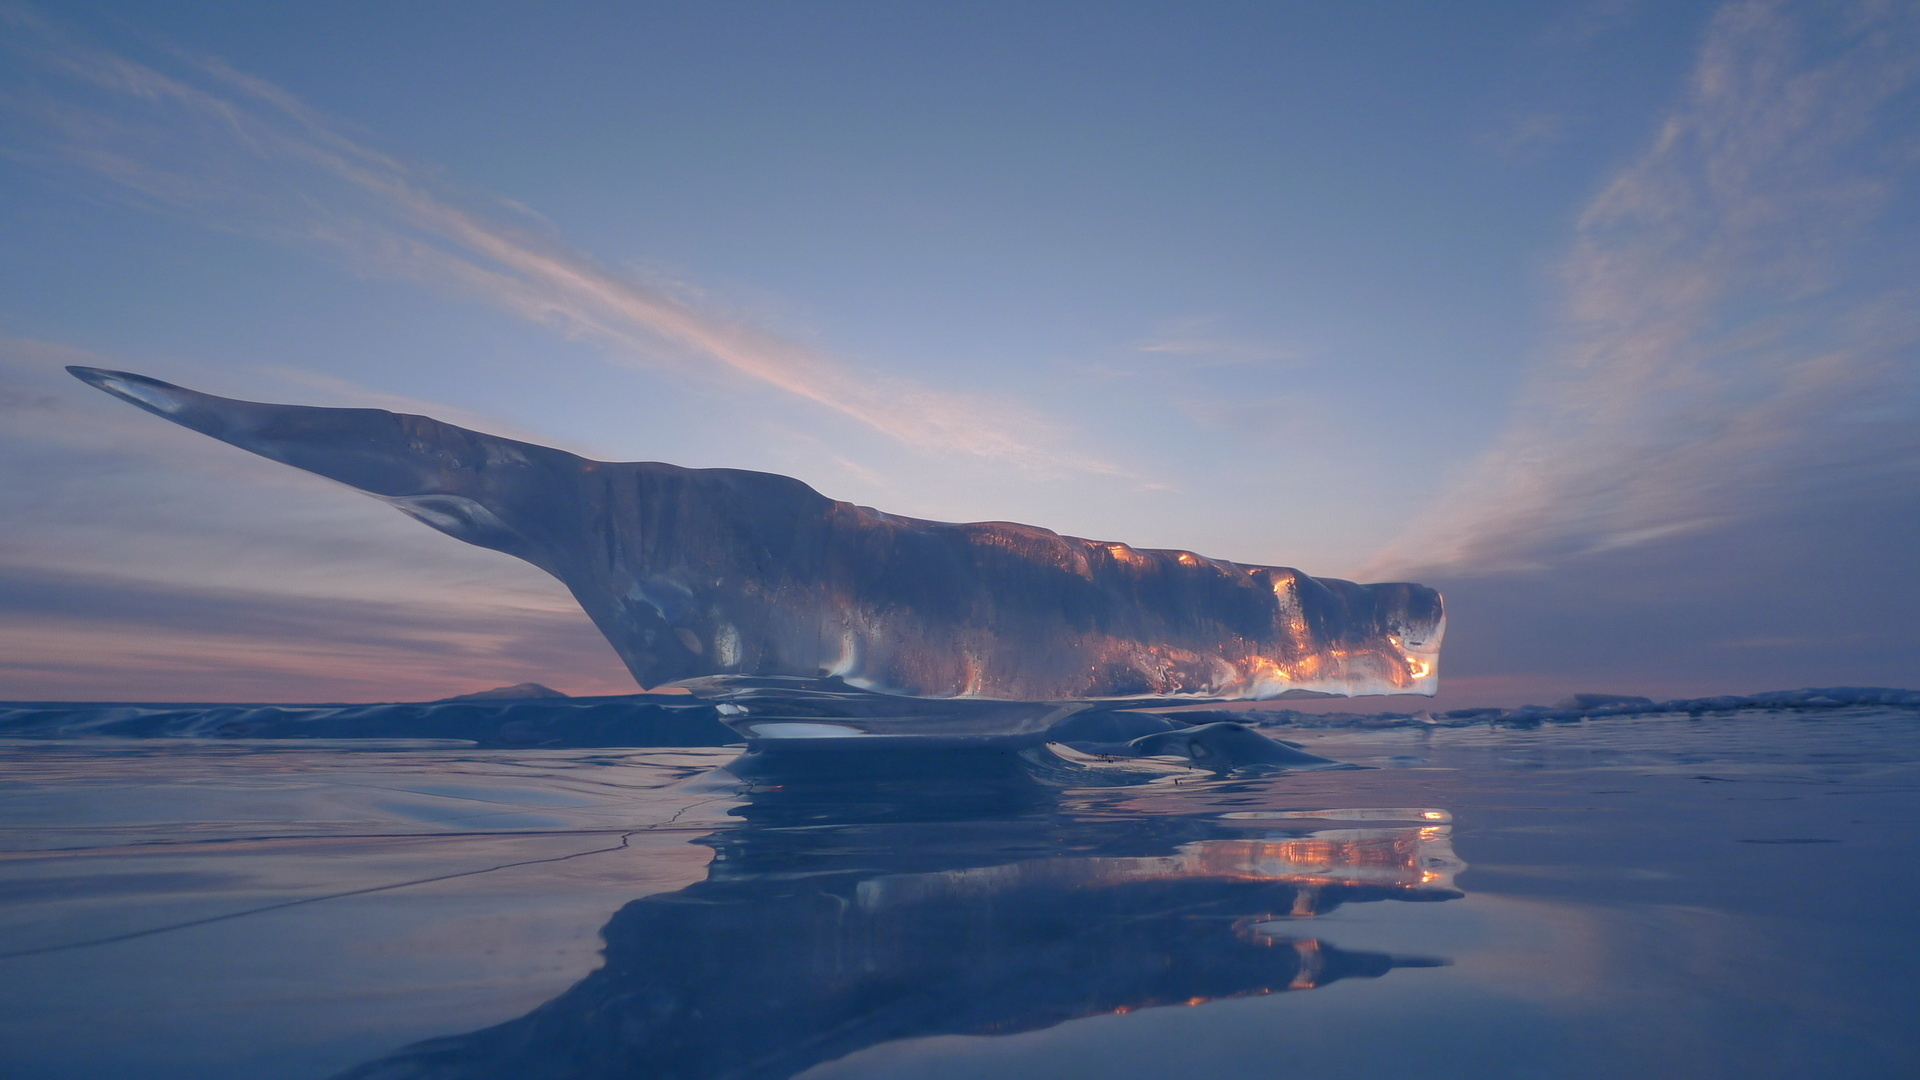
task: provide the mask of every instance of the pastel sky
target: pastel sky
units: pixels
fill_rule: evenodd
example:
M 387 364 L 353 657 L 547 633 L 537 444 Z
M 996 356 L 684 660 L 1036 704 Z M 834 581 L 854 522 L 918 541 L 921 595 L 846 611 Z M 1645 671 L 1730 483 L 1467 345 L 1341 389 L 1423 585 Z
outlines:
M 1442 704 L 1515 704 L 1581 690 L 1681 695 L 1839 684 L 1920 686 L 1920 350 L 1920 5 L 1907 0 L 1234 3 L 261 2 L 67 0 L 0 11 L 0 700 L 412 700 L 532 679 L 575 693 L 627 693 L 633 683 L 558 584 L 504 556 L 459 545 L 343 489 L 169 426 L 67 378 L 65 363 L 131 370 L 230 397 L 398 409 L 605 458 L 781 471 L 836 498 L 943 521 L 996 519 L 1358 580 L 1421 580 L 1446 592 L 1451 615 Z

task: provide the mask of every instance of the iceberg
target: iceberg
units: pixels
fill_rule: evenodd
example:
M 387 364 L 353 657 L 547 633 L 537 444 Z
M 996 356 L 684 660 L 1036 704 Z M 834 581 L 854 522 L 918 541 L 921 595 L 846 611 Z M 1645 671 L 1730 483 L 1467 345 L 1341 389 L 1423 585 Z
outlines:
M 217 397 L 131 373 L 73 366 L 81 380 L 181 426 L 365 492 L 449 536 L 527 560 L 568 587 L 644 689 L 673 685 L 792 697 L 791 688 L 809 686 L 989 706 L 994 702 L 1219 701 L 1289 695 L 1434 694 L 1444 621 L 1442 599 L 1435 590 L 1411 583 L 1360 584 L 1263 566 L 1069 536 L 1013 522 L 948 523 L 904 517 L 828 498 L 795 478 L 760 472 L 648 462 L 610 463 L 388 410 L 265 404 Z

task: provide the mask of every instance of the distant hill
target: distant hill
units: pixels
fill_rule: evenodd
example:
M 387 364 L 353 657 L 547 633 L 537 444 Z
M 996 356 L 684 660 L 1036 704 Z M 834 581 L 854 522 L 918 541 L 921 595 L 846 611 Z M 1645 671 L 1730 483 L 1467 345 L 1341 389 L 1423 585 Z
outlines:
M 566 698 L 570 696 L 538 683 L 528 682 L 450 697 L 438 700 L 452 702 L 464 701 L 542 699 Z

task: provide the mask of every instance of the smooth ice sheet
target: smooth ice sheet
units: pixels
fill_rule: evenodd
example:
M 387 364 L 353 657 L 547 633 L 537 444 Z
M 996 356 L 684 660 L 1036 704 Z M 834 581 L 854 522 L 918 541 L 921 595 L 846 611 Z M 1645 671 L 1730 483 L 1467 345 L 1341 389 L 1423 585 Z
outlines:
M 1540 728 L 1295 732 L 1309 750 L 1373 770 L 1217 775 L 1150 759 L 1113 762 L 1058 754 L 914 765 L 905 757 L 868 776 L 729 778 L 726 749 L 512 751 L 431 744 L 115 742 L 0 744 L 0 1074 L 11 1078 L 682 1077 L 953 1080 L 1010 1076 L 1255 1077 L 1909 1077 L 1919 1070 L 1912 830 L 1920 815 L 1920 733 L 1908 712 L 1855 709 L 1586 722 Z

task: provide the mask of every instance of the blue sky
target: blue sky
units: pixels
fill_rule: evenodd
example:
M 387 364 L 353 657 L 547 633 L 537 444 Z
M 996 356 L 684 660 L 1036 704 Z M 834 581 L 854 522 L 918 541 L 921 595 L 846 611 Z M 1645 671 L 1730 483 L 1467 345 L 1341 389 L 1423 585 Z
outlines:
M 1452 612 L 1444 700 L 1510 702 L 1579 690 L 1699 693 L 1838 683 L 1920 684 L 1920 654 L 1900 630 L 1920 595 L 1915 276 L 1920 8 L 1898 3 L 1582 3 L 1434 4 L 67 3 L 0 13 L 0 517 L 0 698 L 342 700 L 421 697 L 532 678 L 576 692 L 623 690 L 627 679 L 558 586 L 504 557 L 460 548 L 366 500 L 158 423 L 57 374 L 63 362 L 129 369 L 232 397 L 397 408 L 609 458 L 777 470 L 841 498 L 921 517 L 1025 520 L 1064 532 L 1371 580 L 1412 577 L 1445 589 Z

